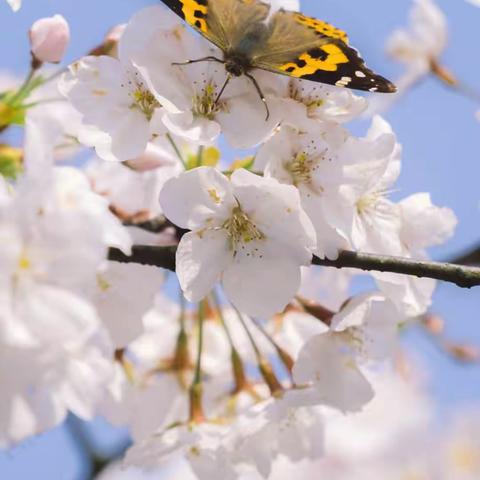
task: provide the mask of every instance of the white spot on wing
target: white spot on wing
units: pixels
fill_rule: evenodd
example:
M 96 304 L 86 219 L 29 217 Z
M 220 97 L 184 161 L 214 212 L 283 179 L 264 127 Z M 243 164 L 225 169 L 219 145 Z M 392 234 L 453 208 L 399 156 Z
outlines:
M 352 78 L 350 77 L 343 77 L 334 84 L 338 87 L 346 87 L 352 80 Z

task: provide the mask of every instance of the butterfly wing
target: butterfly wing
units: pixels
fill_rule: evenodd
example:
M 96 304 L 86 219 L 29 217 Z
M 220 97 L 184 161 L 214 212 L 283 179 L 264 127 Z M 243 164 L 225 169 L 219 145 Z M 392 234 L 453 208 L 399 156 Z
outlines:
M 270 5 L 257 0 L 160 0 L 167 6 L 205 37 L 225 52 L 233 48 L 240 43 L 246 31 L 257 25 L 262 24 L 268 17 Z
M 292 12 L 289 16 L 293 18 L 296 22 L 307 27 L 307 28 L 316 32 L 320 36 L 325 36 L 342 40 L 346 44 L 350 43 L 347 34 L 343 31 L 328 23 L 314 18 L 306 16 L 301 13 L 297 12 Z
M 369 69 L 356 50 L 348 45 L 348 39 L 345 33 L 329 24 L 303 15 L 296 12 L 289 12 L 280 10 L 274 14 L 269 23 L 269 38 L 252 52 L 252 65 L 259 68 L 303 79 L 354 89 L 390 93 L 396 91 L 396 87 L 388 80 Z

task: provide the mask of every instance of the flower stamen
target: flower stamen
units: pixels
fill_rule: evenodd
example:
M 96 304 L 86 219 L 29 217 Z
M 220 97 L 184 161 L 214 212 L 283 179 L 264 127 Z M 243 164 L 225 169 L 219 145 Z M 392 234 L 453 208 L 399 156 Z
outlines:
M 138 87 L 131 95 L 134 102 L 131 106 L 131 108 L 137 108 L 146 116 L 149 121 L 152 117 L 156 108 L 160 107 L 159 103 L 151 92 L 143 87 L 143 85 L 138 85 Z
M 318 168 L 320 162 L 323 158 L 323 154 L 312 156 L 308 155 L 305 151 L 302 151 L 297 153 L 293 159 L 285 163 L 284 167 L 290 174 L 292 180 L 292 184 L 298 187 L 298 186 L 302 184 L 306 185 L 317 194 L 323 193 L 323 188 L 319 185 L 314 185 L 313 176 L 314 173 Z
M 232 214 L 230 218 L 224 222 L 222 226 L 227 232 L 230 243 L 230 248 L 236 252 L 237 247 L 241 243 L 248 243 L 257 240 L 262 240 L 266 237 L 257 227 L 248 216 L 248 215 L 243 212 L 240 206 L 237 206 L 232 210 Z
M 210 82 L 202 89 L 200 93 L 195 93 L 193 99 L 193 103 L 192 110 L 194 115 L 204 117 L 210 120 L 214 120 L 215 114 L 222 110 L 223 108 L 222 102 L 217 101 L 216 88 L 214 84 Z

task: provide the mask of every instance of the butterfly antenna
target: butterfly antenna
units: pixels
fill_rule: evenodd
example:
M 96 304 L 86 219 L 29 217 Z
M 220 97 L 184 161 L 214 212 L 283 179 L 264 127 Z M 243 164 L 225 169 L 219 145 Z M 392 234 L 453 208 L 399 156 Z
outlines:
M 232 78 L 230 74 L 228 74 L 225 81 L 216 98 L 214 104 L 217 105 L 228 84 Z
M 269 121 L 268 120 L 270 116 L 269 108 L 267 102 L 267 101 L 258 83 L 254 76 L 248 73 L 245 73 L 245 76 L 250 79 L 250 80 L 253 84 L 265 107 L 267 115 L 265 121 Z
M 195 63 L 213 61 L 220 63 L 225 63 L 224 60 L 218 58 L 213 56 L 209 56 L 193 60 L 189 60 L 185 62 L 175 62 L 170 65 L 182 66 L 191 64 Z

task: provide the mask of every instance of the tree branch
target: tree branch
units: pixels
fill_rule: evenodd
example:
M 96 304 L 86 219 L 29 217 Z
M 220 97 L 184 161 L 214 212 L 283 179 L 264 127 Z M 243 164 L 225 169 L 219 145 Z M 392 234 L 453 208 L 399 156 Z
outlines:
M 108 255 L 109 260 L 125 263 L 133 263 L 156 266 L 170 270 L 175 272 L 175 260 L 176 246 L 162 246 L 140 245 L 134 245 L 132 248 L 132 256 L 125 255 L 120 249 L 110 247 Z
M 337 260 L 320 259 L 317 257 L 313 257 L 313 264 L 339 268 L 353 268 L 368 271 L 388 272 L 435 279 L 453 283 L 463 288 L 469 288 L 480 285 L 480 268 L 463 266 L 455 264 L 429 261 L 422 261 L 407 258 L 360 253 L 351 251 L 341 251 Z
M 480 268 L 463 266 L 455 264 L 415 260 L 406 258 L 359 253 L 351 251 L 341 251 L 337 260 L 320 259 L 314 256 L 312 264 L 337 268 L 354 268 L 366 271 L 388 272 L 435 279 L 453 283 L 463 288 L 469 288 L 480 285 Z M 108 256 L 109 260 L 126 263 L 137 263 L 156 266 L 175 271 L 175 260 L 176 246 L 161 246 L 137 245 L 133 247 L 131 256 L 126 255 L 116 248 L 110 248 Z
M 463 265 L 476 265 L 476 266 L 480 265 L 480 245 L 476 245 L 476 246 L 471 248 L 467 251 L 457 256 L 450 260 L 451 263 Z

